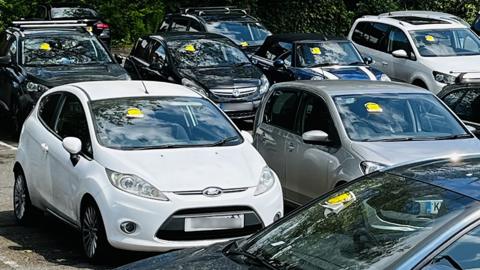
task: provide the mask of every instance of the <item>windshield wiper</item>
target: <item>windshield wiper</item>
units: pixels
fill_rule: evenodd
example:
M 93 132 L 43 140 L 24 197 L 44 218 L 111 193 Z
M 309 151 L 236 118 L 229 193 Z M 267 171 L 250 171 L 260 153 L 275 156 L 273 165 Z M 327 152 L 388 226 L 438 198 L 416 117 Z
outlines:
M 356 61 L 356 62 L 349 63 L 346 65 L 365 65 L 365 63 L 360 61 Z
M 242 249 L 238 247 L 237 247 L 236 243 L 233 243 L 231 248 L 224 252 L 227 257 L 234 256 L 242 256 L 247 258 L 259 266 L 263 266 L 269 269 L 276 270 L 276 268 L 271 265 L 267 260 L 259 256 L 257 256 Z
M 235 65 L 233 66 L 238 67 L 249 65 L 252 63 L 249 62 L 242 62 L 238 63 L 233 64 Z
M 416 140 L 412 137 L 402 137 L 400 138 L 394 138 L 376 139 L 366 139 L 360 141 L 362 142 L 388 142 L 405 141 L 411 141 Z
M 229 142 L 239 139 L 239 137 L 237 136 L 231 136 L 233 137 L 228 137 L 216 142 L 210 145 L 213 146 L 220 146 L 224 145 Z
M 455 135 L 451 135 L 436 137 L 432 138 L 435 140 L 445 140 L 456 139 L 467 138 L 471 138 L 473 137 L 469 134 L 457 134 Z

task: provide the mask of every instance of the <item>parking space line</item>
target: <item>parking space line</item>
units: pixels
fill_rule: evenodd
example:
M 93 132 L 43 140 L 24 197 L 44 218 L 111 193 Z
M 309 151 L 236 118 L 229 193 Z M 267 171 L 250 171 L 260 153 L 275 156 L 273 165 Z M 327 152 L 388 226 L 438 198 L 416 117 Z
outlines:
M 0 141 L 0 145 L 3 146 L 4 146 L 12 150 L 17 150 L 17 147 L 11 145 L 4 142 Z

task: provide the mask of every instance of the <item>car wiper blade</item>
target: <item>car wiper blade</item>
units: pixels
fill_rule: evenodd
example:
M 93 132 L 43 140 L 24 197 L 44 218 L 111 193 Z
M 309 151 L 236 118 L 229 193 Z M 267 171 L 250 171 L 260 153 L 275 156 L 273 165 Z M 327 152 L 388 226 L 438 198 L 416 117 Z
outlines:
M 411 141 L 416 140 L 412 137 L 401 137 L 399 138 L 394 138 L 376 139 L 368 139 L 360 140 L 363 142 L 388 142 L 405 141 Z
M 435 140 L 444 140 L 457 139 L 465 138 L 469 138 L 473 137 L 469 134 L 455 134 L 457 135 L 452 135 L 436 137 L 432 138 Z
M 308 68 L 312 68 L 319 67 L 328 66 L 339 65 L 339 63 L 330 63 L 326 62 L 328 63 L 313 64 L 315 65 L 308 66 Z
M 239 248 L 234 245 L 235 247 L 230 249 L 224 253 L 227 256 L 241 256 L 245 257 L 249 259 L 259 266 L 263 266 L 269 269 L 276 270 L 276 268 L 271 265 L 268 261 L 261 257 L 245 251 L 243 249 Z
M 364 62 L 357 61 L 355 62 L 349 63 L 346 65 L 365 65 L 365 63 Z
M 233 137 L 228 137 L 221 140 L 210 145 L 213 146 L 220 146 L 224 145 L 229 142 L 239 139 L 239 137 L 237 136 L 231 136 Z
M 252 63 L 249 62 L 239 62 L 241 63 L 237 63 L 233 66 L 238 67 L 249 65 Z

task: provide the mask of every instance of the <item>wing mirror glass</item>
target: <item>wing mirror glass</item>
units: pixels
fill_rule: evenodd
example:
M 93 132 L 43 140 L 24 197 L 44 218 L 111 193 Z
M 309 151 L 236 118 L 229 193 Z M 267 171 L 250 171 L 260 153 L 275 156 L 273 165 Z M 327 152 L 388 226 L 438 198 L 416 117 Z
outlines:
M 373 59 L 370 57 L 364 57 L 363 60 L 366 65 L 369 65 L 373 63 Z
M 304 142 L 309 143 L 314 143 L 312 144 L 319 143 L 324 143 L 329 142 L 328 135 L 326 132 L 319 130 L 311 130 L 313 131 L 308 131 L 304 133 L 303 132 L 302 138 Z
M 274 68 L 276 69 L 280 69 L 285 68 L 285 64 L 283 60 L 279 59 L 277 61 L 276 59 L 273 63 Z
M 408 59 L 409 57 L 406 51 L 402 49 L 398 50 L 396 50 L 392 52 L 392 56 L 396 57 L 397 58 L 404 58 Z
M 80 154 L 82 148 L 82 144 L 81 140 L 75 137 L 67 137 L 63 139 L 62 144 L 63 148 L 70 154 L 70 159 L 72 163 L 73 167 L 74 166 L 78 163 L 79 159 L 79 152 Z

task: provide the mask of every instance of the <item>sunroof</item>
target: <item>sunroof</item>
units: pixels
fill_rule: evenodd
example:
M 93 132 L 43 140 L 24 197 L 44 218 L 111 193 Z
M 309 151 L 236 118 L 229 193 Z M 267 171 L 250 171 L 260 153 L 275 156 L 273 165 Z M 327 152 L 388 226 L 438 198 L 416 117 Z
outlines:
M 450 22 L 443 20 L 436 19 L 423 17 L 409 16 L 396 16 L 392 18 L 414 25 L 419 25 L 438 24 L 450 24 Z

